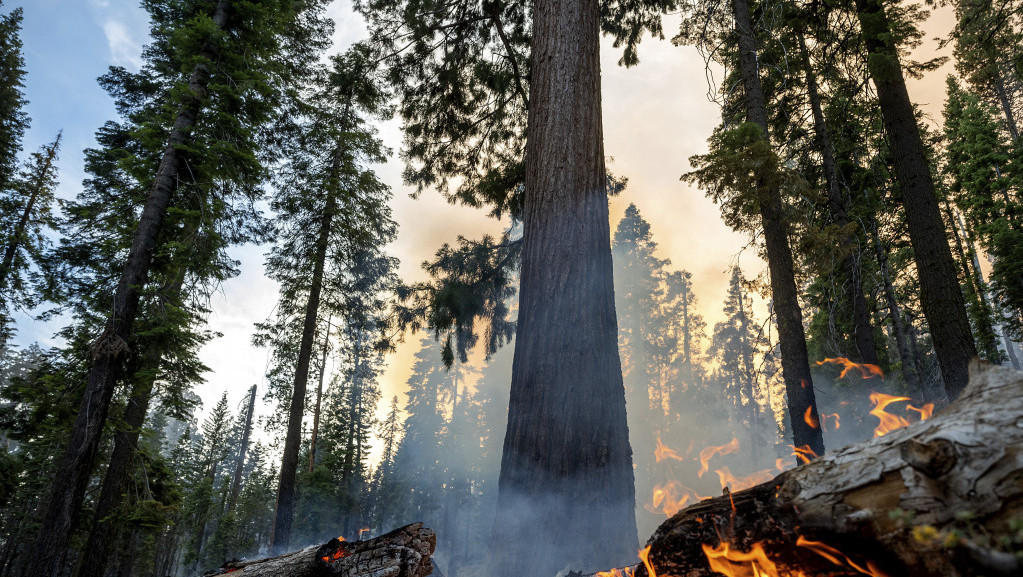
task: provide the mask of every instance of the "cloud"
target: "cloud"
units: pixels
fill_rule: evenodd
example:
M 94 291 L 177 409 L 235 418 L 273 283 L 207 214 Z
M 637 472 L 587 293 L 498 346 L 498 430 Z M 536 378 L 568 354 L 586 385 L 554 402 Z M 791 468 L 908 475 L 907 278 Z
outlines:
M 125 24 L 117 20 L 109 19 L 103 23 L 103 28 L 108 44 L 113 64 L 133 69 L 139 69 L 142 65 L 141 53 L 142 49 L 141 39 L 134 37 Z

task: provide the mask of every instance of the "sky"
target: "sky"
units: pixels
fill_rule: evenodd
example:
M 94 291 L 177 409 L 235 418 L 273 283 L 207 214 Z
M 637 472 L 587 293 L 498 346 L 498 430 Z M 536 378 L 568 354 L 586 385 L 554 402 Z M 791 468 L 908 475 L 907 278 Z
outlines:
M 605 150 L 614 173 L 629 178 L 629 188 L 610 202 L 612 232 L 629 203 L 635 203 L 650 224 L 660 257 L 671 259 L 673 267 L 691 271 L 700 311 L 710 327 L 721 318 L 720 310 L 728 282 L 727 270 L 738 262 L 750 278 L 766 269 L 745 235 L 733 232 L 722 223 L 718 209 L 703 193 L 678 179 L 689 168 L 688 157 L 706 151 L 706 140 L 720 119 L 718 107 L 708 99 L 708 83 L 703 60 L 692 47 L 674 47 L 668 42 L 645 38 L 640 48 L 640 65 L 627 70 L 616 65 L 619 55 L 606 40 L 602 45 L 602 84 Z M 21 5 L 25 10 L 22 37 L 28 74 L 25 91 L 32 123 L 25 140 L 26 153 L 52 140 L 58 131 L 63 131 L 59 197 L 72 198 L 83 188 L 83 149 L 95 145 L 93 134 L 104 122 L 117 117 L 111 99 L 94 81 L 112 65 L 138 69 L 141 50 L 147 40 L 148 19 L 136 0 L 3 0 L 3 12 Z M 264 388 L 269 352 L 251 346 L 253 324 L 271 316 L 277 297 L 277 285 L 264 275 L 263 262 L 267 246 L 235 246 L 229 254 L 240 262 L 241 275 L 224 283 L 213 299 L 210 328 L 224 335 L 204 346 L 199 357 L 212 369 L 198 390 L 207 412 L 226 389 L 232 407 L 238 407 L 251 384 Z M 407 282 L 426 278 L 421 266 L 444 242 L 454 242 L 459 234 L 471 238 L 500 232 L 507 224 L 486 217 L 481 210 L 451 205 L 433 191 L 412 200 L 401 178 L 401 163 L 396 154 L 402 144 L 399 119 L 380 125 L 381 137 L 396 152 L 388 163 L 378 167 L 378 175 L 394 189 L 393 214 L 399 226 L 398 238 L 387 250 L 401 261 L 399 273 Z M 391 396 L 403 393 L 420 337 L 412 334 L 390 357 L 381 382 L 383 412 Z M 952 69 L 950 65 L 910 83 L 911 96 L 933 119 L 940 117 L 945 77 Z M 338 52 L 367 34 L 359 16 L 352 12 L 349 0 L 337 0 L 329 9 L 337 24 L 334 40 Z M 52 336 L 60 323 L 40 323 L 23 314 L 18 319 L 17 344 L 59 345 Z M 947 35 L 953 22 L 950 8 L 937 11 L 925 27 L 929 38 L 918 52 L 932 55 L 937 48 L 933 37 Z M 669 16 L 664 27 L 669 38 L 678 27 L 678 18 Z

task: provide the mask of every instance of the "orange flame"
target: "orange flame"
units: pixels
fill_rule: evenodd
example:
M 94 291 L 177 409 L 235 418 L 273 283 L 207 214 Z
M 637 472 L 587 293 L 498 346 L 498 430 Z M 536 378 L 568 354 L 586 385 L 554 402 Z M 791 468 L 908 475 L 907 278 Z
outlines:
M 859 371 L 861 378 L 866 379 L 876 377 L 884 379 L 884 375 L 882 369 L 876 365 L 859 363 L 856 363 L 845 357 L 839 357 L 835 358 L 827 358 L 822 361 L 815 362 L 818 366 L 826 364 L 834 364 L 844 366 L 839 376 L 841 378 L 845 377 L 851 370 L 855 370 Z
M 635 571 L 634 567 L 627 567 L 625 568 L 617 568 L 606 571 L 602 571 L 595 573 L 593 577 L 634 577 Z
M 917 412 L 920 416 L 921 421 L 925 420 L 931 417 L 933 413 L 934 407 L 934 403 L 928 403 L 924 404 L 922 408 L 918 408 L 908 404 L 906 408 L 908 411 L 912 411 Z
M 655 451 L 655 457 L 657 464 L 666 459 L 671 459 L 681 461 L 684 459 L 677 452 L 663 444 L 659 436 L 657 439 L 657 445 Z
M 361 541 L 363 534 L 368 532 L 370 531 L 370 527 L 363 527 L 365 528 L 361 528 L 358 532 L 358 537 Z
M 814 458 L 819 457 L 808 445 L 804 445 L 797 447 L 793 445 L 788 446 L 793 449 L 793 455 L 797 457 L 803 464 L 807 464 Z
M 727 577 L 779 577 L 779 573 L 776 565 L 768 556 L 760 543 L 755 543 L 749 552 L 732 550 L 727 542 L 722 541 L 717 547 L 711 547 L 706 544 L 702 544 L 702 548 L 707 558 L 711 570 Z
M 673 516 L 679 510 L 691 499 L 699 500 L 703 498 L 697 494 L 691 489 L 684 486 L 675 479 L 663 484 L 657 484 L 654 489 L 651 503 L 644 506 L 645 509 L 653 513 L 662 512 L 669 517 Z
M 321 557 L 324 563 L 330 563 L 338 560 L 348 555 L 343 543 L 347 540 L 342 536 L 335 538 L 340 542 L 338 548 L 333 554 Z
M 880 420 L 879 425 L 875 428 L 874 437 L 880 437 L 892 431 L 909 425 L 909 422 L 904 418 L 886 412 L 886 407 L 892 403 L 902 401 L 908 401 L 912 399 L 905 397 L 899 397 L 873 392 L 869 397 L 874 406 L 874 408 L 868 412 Z
M 702 478 L 703 474 L 709 470 L 709 460 L 715 455 L 724 455 L 737 453 L 739 449 L 739 442 L 734 436 L 732 440 L 729 444 L 721 446 L 712 446 L 704 448 L 700 453 L 700 457 L 701 467 L 698 472 L 698 477 Z
M 828 560 L 837 566 L 845 565 L 859 572 L 859 573 L 873 577 L 887 577 L 887 575 L 876 567 L 872 562 L 867 561 L 866 566 L 862 566 L 854 562 L 845 555 L 836 549 L 821 542 L 808 540 L 800 535 L 797 540 L 797 546 L 805 547 Z
M 728 467 L 723 467 L 715 471 L 719 478 L 722 488 L 730 487 L 730 491 L 740 491 L 771 480 L 774 476 L 773 470 L 767 469 L 755 472 L 748 476 L 739 478 L 735 477 L 730 471 Z
M 817 418 L 812 413 L 813 405 L 808 406 L 804 414 L 804 420 L 807 425 L 814 429 L 818 428 L 820 424 Z
M 656 572 L 652 564 L 649 559 L 650 550 L 652 546 L 648 545 L 645 548 L 639 551 L 638 555 L 641 560 L 646 568 L 648 573 L 649 577 L 657 577 Z

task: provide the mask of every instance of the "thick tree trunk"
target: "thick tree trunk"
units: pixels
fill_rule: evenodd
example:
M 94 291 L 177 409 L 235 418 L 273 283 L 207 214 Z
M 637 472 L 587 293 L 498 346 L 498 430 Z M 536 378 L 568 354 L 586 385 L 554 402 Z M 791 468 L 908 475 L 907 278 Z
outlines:
M 327 197 L 317 233 L 313 274 L 310 283 L 310 291 L 305 310 L 305 315 L 299 353 L 296 362 L 293 388 L 289 411 L 289 416 L 281 467 L 273 527 L 270 540 L 271 552 L 279 554 L 284 552 L 289 546 L 296 496 L 296 479 L 309 368 L 315 334 L 327 252 L 333 219 L 337 210 L 338 178 L 342 151 L 335 149 L 331 177 L 334 182 L 330 182 L 326 188 Z
M 884 126 L 890 146 L 896 177 L 900 186 L 920 283 L 920 299 L 937 355 L 947 396 L 951 401 L 956 398 L 968 380 L 967 365 L 977 353 L 956 271 L 938 204 L 926 154 L 907 89 L 896 47 L 891 42 L 891 26 L 879 0 L 855 0 L 856 6 L 868 55 L 868 67 L 876 88 Z
M 213 41 L 205 41 L 199 50 L 204 60 L 195 66 L 189 79 L 187 93 L 178 111 L 130 248 L 114 297 L 111 316 L 104 332 L 92 346 L 93 363 L 88 373 L 84 393 L 67 448 L 57 469 L 61 473 L 55 477 L 51 485 L 40 528 L 29 554 L 28 571 L 32 576 L 51 577 L 58 571 L 62 554 L 67 548 L 78 518 L 87 485 L 94 466 L 99 443 L 117 381 L 121 374 L 138 307 L 141 289 L 145 284 L 157 245 L 157 238 L 177 183 L 182 151 L 190 140 L 190 134 L 205 100 L 210 73 L 206 62 L 216 62 L 217 46 Z M 211 22 L 220 30 L 226 26 L 231 0 L 218 0 Z
M 590 569 L 619 565 L 634 556 L 638 542 L 632 452 L 629 442 L 614 301 L 607 192 L 602 133 L 599 46 L 600 3 L 596 0 L 536 0 L 534 9 L 531 80 L 530 84 L 520 298 L 507 428 L 500 475 L 497 517 L 490 546 L 490 575 L 497 577 L 552 577 L 565 566 Z
M 762 190 L 760 209 L 779 336 L 782 370 L 786 391 L 794 445 L 808 447 L 816 456 L 825 453 L 821 428 L 811 426 L 804 417 L 809 410 L 812 422 L 819 422 L 801 312 L 795 280 L 794 264 L 788 237 L 780 188 L 774 184 L 760 186 L 767 178 L 758 175 L 758 188 Z M 748 121 L 760 126 L 764 140 L 770 138 L 764 96 L 758 70 L 756 46 L 747 0 L 731 0 L 739 50 L 739 69 L 742 80 Z
M 236 577 L 422 577 L 432 574 L 432 556 L 436 543 L 436 536 L 432 530 L 423 527 L 421 523 L 416 523 L 366 541 L 345 542 L 334 539 L 322 546 L 311 546 L 304 549 L 261 560 L 229 563 L 219 570 L 205 575 L 229 575 Z
M 871 325 L 868 305 L 863 290 L 863 283 L 859 260 L 859 247 L 849 228 L 847 202 L 840 188 L 834 149 L 823 110 L 816 77 L 805 42 L 804 35 L 800 32 L 797 37 L 802 54 L 807 82 L 808 99 L 811 105 L 815 134 L 822 156 L 822 161 L 828 193 L 828 202 L 833 222 L 843 235 L 848 235 L 843 240 L 844 255 L 837 269 L 846 271 L 849 279 L 849 290 L 847 295 L 852 306 L 852 317 L 854 328 L 854 338 L 860 362 L 875 365 L 879 364 L 873 329 Z
M 801 570 L 807 575 L 862 576 L 846 560 L 884 572 L 874 574 L 955 577 L 973 575 L 1023 575 L 1023 559 L 997 549 L 1000 536 L 1014 535 L 1011 525 L 1023 512 L 1023 429 L 1018 425 L 1023 408 L 1023 374 L 1004 367 L 972 365 L 971 382 L 957 401 L 929 419 L 863 443 L 850 446 L 780 475 L 772 481 L 744 491 L 700 502 L 669 519 L 650 537 L 650 558 L 659 575 L 713 576 L 703 545 L 716 550 L 723 539 L 734 550 L 749 551 L 753 543 L 761 543 L 782 576 Z M 806 540 L 821 542 L 842 552 L 834 556 L 837 564 L 818 553 Z M 647 575 L 641 567 L 636 575 Z

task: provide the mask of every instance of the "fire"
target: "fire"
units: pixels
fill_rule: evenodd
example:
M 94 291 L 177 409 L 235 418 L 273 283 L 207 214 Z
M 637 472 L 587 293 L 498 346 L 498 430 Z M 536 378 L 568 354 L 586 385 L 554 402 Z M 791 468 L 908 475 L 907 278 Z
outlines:
M 722 488 L 729 487 L 731 491 L 740 491 L 768 481 L 774 477 L 774 473 L 772 469 L 767 469 L 756 472 L 748 476 L 739 478 L 732 475 L 728 467 L 723 467 L 715 471 L 719 478 Z
M 649 545 L 637 553 L 647 570 L 649 577 L 657 577 L 656 571 L 655 571 L 653 566 L 649 559 L 649 557 L 651 546 Z
M 370 527 L 363 527 L 365 528 L 361 528 L 358 532 L 358 538 L 361 540 L 364 533 L 366 533 L 370 531 Z
M 779 573 L 776 565 L 767 555 L 760 542 L 755 543 L 749 553 L 730 549 L 729 543 L 723 541 L 713 548 L 706 544 L 702 544 L 702 548 L 707 558 L 711 570 L 727 577 L 780 577 Z
M 627 567 L 625 568 L 617 568 L 606 571 L 600 571 L 595 573 L 593 577 L 634 577 L 635 571 L 634 567 Z
M 339 543 L 337 550 L 333 554 L 321 557 L 324 563 L 330 563 L 338 560 L 348 555 L 348 553 L 345 549 L 344 543 L 346 540 L 343 536 L 339 536 L 336 538 Z
M 808 445 L 804 445 L 797 447 L 793 445 L 788 446 L 793 449 L 793 455 L 797 457 L 803 464 L 807 464 L 814 458 L 819 457 Z
M 876 365 L 868 364 L 856 363 L 845 357 L 839 357 L 835 358 L 827 358 L 822 361 L 817 361 L 816 365 L 833 364 L 844 366 L 839 376 L 841 378 L 846 376 L 852 370 L 858 370 L 862 379 L 867 379 L 876 377 L 884 379 L 884 375 L 882 369 Z
M 874 437 L 880 437 L 892 431 L 910 425 L 909 421 L 902 417 L 886 412 L 886 408 L 892 403 L 912 400 L 907 397 L 898 397 L 875 392 L 871 392 L 870 399 L 875 407 L 868 413 L 880 419 L 879 425 L 875 428 Z M 933 403 L 928 403 L 919 408 L 907 404 L 906 410 L 917 412 L 920 416 L 920 421 L 925 420 L 932 415 L 934 407 Z
M 657 463 L 659 463 L 666 459 L 670 459 L 678 461 L 683 461 L 683 457 L 678 454 L 677 452 L 663 444 L 659 436 L 657 439 L 657 445 L 655 451 L 655 458 Z
M 873 577 L 887 577 L 887 575 L 876 567 L 872 562 L 867 561 L 865 567 L 854 562 L 845 555 L 836 549 L 821 542 L 808 540 L 800 535 L 797 540 L 797 546 L 805 547 L 823 557 L 836 565 L 845 565 L 859 572 L 859 573 Z
M 812 413 L 813 405 L 808 406 L 804 414 L 804 422 L 809 426 L 814 429 L 818 428 L 820 424 L 817 418 Z
M 732 440 L 729 444 L 721 446 L 713 446 L 707 447 L 701 450 L 699 458 L 700 458 L 701 466 L 698 472 L 698 477 L 702 478 L 703 474 L 709 470 L 709 460 L 715 455 L 724 455 L 737 453 L 739 449 L 739 442 L 734 436 Z
M 645 505 L 645 509 L 653 513 L 662 512 L 669 517 L 673 516 L 679 510 L 691 499 L 699 500 L 703 498 L 674 479 L 665 483 L 656 485 L 653 492 L 651 504 Z

